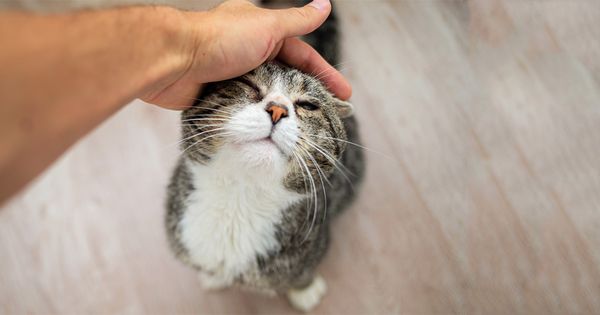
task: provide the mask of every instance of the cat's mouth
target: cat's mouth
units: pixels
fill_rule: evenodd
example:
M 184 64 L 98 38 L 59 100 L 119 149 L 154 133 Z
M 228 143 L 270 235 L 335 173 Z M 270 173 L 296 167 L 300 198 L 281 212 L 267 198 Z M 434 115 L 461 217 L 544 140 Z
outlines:
M 292 155 L 296 143 L 298 139 L 298 128 L 292 118 L 285 118 L 285 120 L 275 124 L 271 120 L 266 111 L 254 107 L 251 107 L 238 113 L 227 122 L 224 128 L 226 133 L 226 138 L 237 148 L 249 154 L 248 158 L 255 159 L 259 157 L 264 158 L 286 158 Z
M 261 146 L 270 146 L 276 148 L 279 152 L 280 153 L 285 156 L 286 154 L 277 142 L 273 140 L 273 139 L 270 134 L 269 136 L 256 140 L 248 142 L 251 143 L 253 143 L 258 145 Z

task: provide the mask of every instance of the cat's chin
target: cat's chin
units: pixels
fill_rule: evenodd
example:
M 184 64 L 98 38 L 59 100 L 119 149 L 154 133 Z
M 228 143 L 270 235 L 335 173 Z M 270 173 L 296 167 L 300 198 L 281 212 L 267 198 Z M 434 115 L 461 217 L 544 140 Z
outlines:
M 285 159 L 285 155 L 275 142 L 268 138 L 236 144 L 235 143 L 234 148 L 241 155 L 239 156 L 248 166 L 257 167 L 273 167 L 282 163 Z

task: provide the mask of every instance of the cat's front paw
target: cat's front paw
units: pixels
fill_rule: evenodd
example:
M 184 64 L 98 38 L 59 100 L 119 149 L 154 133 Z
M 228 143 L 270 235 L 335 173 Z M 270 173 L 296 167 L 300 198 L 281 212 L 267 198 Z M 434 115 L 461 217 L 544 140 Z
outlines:
M 198 278 L 202 286 L 205 291 L 217 291 L 222 290 L 230 286 L 231 282 L 226 279 L 212 275 L 201 272 L 198 273 Z
M 310 285 L 305 288 L 297 290 L 296 289 L 292 289 L 287 292 L 287 297 L 291 305 L 295 308 L 301 311 L 306 312 L 310 311 L 318 305 L 322 298 L 325 294 L 327 290 L 327 286 L 323 278 L 317 275 L 313 280 Z

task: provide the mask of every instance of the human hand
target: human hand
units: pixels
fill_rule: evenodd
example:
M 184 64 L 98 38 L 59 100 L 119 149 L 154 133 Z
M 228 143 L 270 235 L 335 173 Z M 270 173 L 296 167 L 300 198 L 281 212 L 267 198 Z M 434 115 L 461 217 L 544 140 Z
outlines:
M 172 109 L 181 109 L 191 105 L 199 90 L 204 83 L 229 79 L 243 74 L 257 67 L 267 60 L 277 59 L 291 66 L 311 74 L 330 73 L 322 79 L 331 92 L 341 99 L 347 100 L 351 94 L 351 87 L 341 74 L 330 65 L 312 47 L 295 37 L 312 32 L 324 22 L 331 10 L 330 0 L 317 0 L 301 8 L 294 8 L 279 10 L 262 9 L 245 0 L 230 0 L 207 12 L 184 12 L 185 19 L 186 43 L 183 54 L 185 65 L 178 75 L 151 90 L 143 99 L 148 102 Z

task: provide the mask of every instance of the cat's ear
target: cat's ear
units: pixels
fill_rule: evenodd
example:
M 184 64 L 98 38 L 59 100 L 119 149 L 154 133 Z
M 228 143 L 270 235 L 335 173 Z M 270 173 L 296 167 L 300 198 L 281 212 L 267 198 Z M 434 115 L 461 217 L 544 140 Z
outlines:
M 346 118 L 352 116 L 354 112 L 354 108 L 352 104 L 348 102 L 337 99 L 336 98 L 335 106 L 338 114 L 340 118 Z

